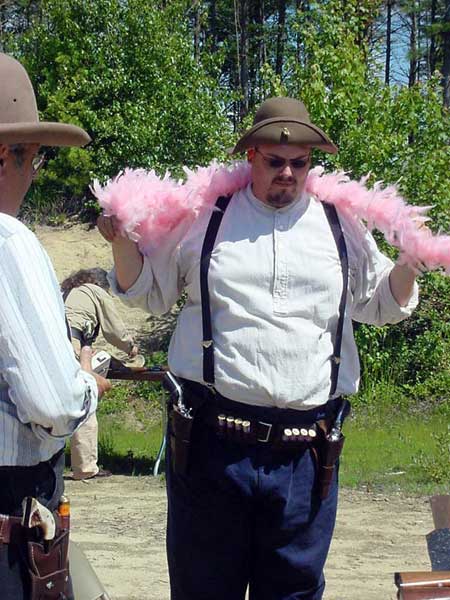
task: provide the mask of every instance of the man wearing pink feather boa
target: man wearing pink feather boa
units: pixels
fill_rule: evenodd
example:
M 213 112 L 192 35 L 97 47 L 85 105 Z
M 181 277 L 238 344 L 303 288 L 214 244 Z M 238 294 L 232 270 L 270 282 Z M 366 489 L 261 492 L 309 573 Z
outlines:
M 337 201 L 337 194 L 318 193 L 322 178 L 310 171 L 312 149 L 336 154 L 337 148 L 320 128 L 311 122 L 304 104 L 293 98 L 270 98 L 259 107 L 250 130 L 241 137 L 232 153 L 247 152 L 247 162 L 226 170 L 216 166 L 189 174 L 186 184 L 157 180 L 153 173 L 127 172 L 104 191 L 96 190 L 105 211 L 97 223 L 103 236 L 112 243 L 115 268 L 110 277 L 116 293 L 128 304 L 158 315 L 169 311 L 185 290 L 187 297 L 170 344 L 168 388 L 172 391 L 169 412 L 167 471 L 168 510 L 167 545 L 172 600 L 244 600 L 248 587 L 250 600 L 321 600 L 325 585 L 323 570 L 334 528 L 337 504 L 339 455 L 343 444 L 341 426 L 350 406 L 344 397 L 357 392 L 360 370 L 351 320 L 378 325 L 398 322 L 409 316 L 417 303 L 416 271 L 407 259 L 394 264 L 378 250 L 373 238 L 359 218 L 351 218 L 347 200 Z M 121 210 L 140 189 L 130 183 L 133 178 L 145 187 L 146 181 L 165 195 L 165 210 L 141 197 L 134 211 Z M 177 201 L 181 207 L 162 235 L 161 224 Z M 343 182 L 335 176 L 329 187 Z M 111 201 L 122 195 L 115 208 Z

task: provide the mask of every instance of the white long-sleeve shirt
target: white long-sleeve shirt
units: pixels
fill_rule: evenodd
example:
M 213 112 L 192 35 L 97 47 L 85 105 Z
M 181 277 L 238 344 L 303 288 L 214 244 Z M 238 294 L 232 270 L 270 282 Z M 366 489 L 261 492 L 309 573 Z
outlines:
M 70 435 L 83 420 L 97 408 L 97 388 L 94 378 L 80 368 L 68 339 L 64 316 L 64 307 L 58 283 L 50 260 L 33 233 L 13 217 L 0 213 L 0 466 L 31 466 L 48 459 L 64 446 L 65 438 Z
M 331 359 L 338 317 L 338 307 L 342 289 L 342 272 L 337 248 L 322 206 L 318 201 L 305 195 L 293 204 L 282 209 L 273 209 L 255 198 L 250 185 L 233 196 L 223 218 L 211 258 L 209 276 L 215 363 L 215 387 L 223 395 L 231 399 L 254 405 L 308 409 L 328 402 L 330 387 Z M 203 241 L 210 214 L 205 214 L 184 234 L 182 224 L 167 237 L 165 244 L 145 258 L 142 271 L 137 281 L 125 294 L 119 292 L 113 271 L 110 278 L 114 289 L 125 302 L 157 314 L 167 312 L 185 288 L 187 298 L 169 347 L 169 365 L 174 374 L 202 383 L 202 332 L 199 267 Z M 358 389 L 360 367 L 352 327 L 352 320 L 379 325 L 398 322 L 410 314 L 417 303 L 417 286 L 408 307 L 400 307 L 392 295 L 388 277 L 394 263 L 379 252 L 372 237 L 362 225 L 344 219 L 340 216 L 349 256 L 349 281 L 338 384 L 335 395 L 354 393 Z

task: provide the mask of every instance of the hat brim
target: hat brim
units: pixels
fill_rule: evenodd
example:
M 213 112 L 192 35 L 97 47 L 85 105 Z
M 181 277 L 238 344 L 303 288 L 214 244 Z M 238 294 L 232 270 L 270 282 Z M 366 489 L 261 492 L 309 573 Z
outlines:
M 84 146 L 91 141 L 90 136 L 82 129 L 74 125 L 60 123 L 46 122 L 32 122 L 30 123 L 0 123 L 0 143 L 6 144 L 37 143 L 44 146 L 75 146 L 79 147 Z
M 318 127 L 313 124 L 287 118 L 278 118 L 268 119 L 256 124 L 243 135 L 229 154 L 236 154 L 261 144 L 290 145 L 302 145 L 314 147 L 326 152 L 333 154 L 337 153 L 338 148 L 324 132 Z M 287 129 L 289 130 L 289 135 L 287 139 L 283 132 Z

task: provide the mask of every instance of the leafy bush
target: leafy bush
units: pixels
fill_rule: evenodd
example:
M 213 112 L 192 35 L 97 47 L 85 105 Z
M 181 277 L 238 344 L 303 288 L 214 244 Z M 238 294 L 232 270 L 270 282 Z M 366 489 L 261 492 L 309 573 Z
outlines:
M 450 479 L 450 427 L 447 432 L 441 433 L 432 433 L 431 435 L 435 443 L 435 448 L 432 456 L 424 452 L 420 452 L 413 462 L 423 481 L 438 484 L 446 484 Z
M 23 61 L 38 91 L 38 103 L 44 119 L 66 121 L 83 126 L 94 140 L 87 150 L 67 149 L 60 151 L 37 182 L 31 199 L 32 205 L 40 210 L 53 206 L 66 208 L 82 198 L 89 198 L 88 185 L 94 177 L 103 178 L 113 176 L 125 167 L 150 167 L 161 173 L 170 168 L 179 174 L 181 165 L 192 166 L 209 162 L 213 157 L 224 156 L 230 129 L 221 109 L 227 97 L 216 81 L 219 74 L 214 60 L 210 57 L 206 68 L 194 58 L 185 13 L 185 1 L 175 0 L 162 6 L 143 0 L 98 0 L 89 4 L 82 0 L 43 0 L 31 28 L 21 36 L 17 35 L 5 46 Z

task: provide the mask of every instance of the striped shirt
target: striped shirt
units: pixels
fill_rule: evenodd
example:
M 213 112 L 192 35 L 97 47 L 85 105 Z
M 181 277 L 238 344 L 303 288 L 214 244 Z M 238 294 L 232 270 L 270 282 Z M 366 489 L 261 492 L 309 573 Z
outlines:
M 48 256 L 33 233 L 13 217 L 0 213 L 0 466 L 31 466 L 47 460 L 64 446 L 65 440 L 97 407 L 97 388 L 94 378 L 80 368 L 68 339 L 64 316 L 64 307 L 57 279 Z

